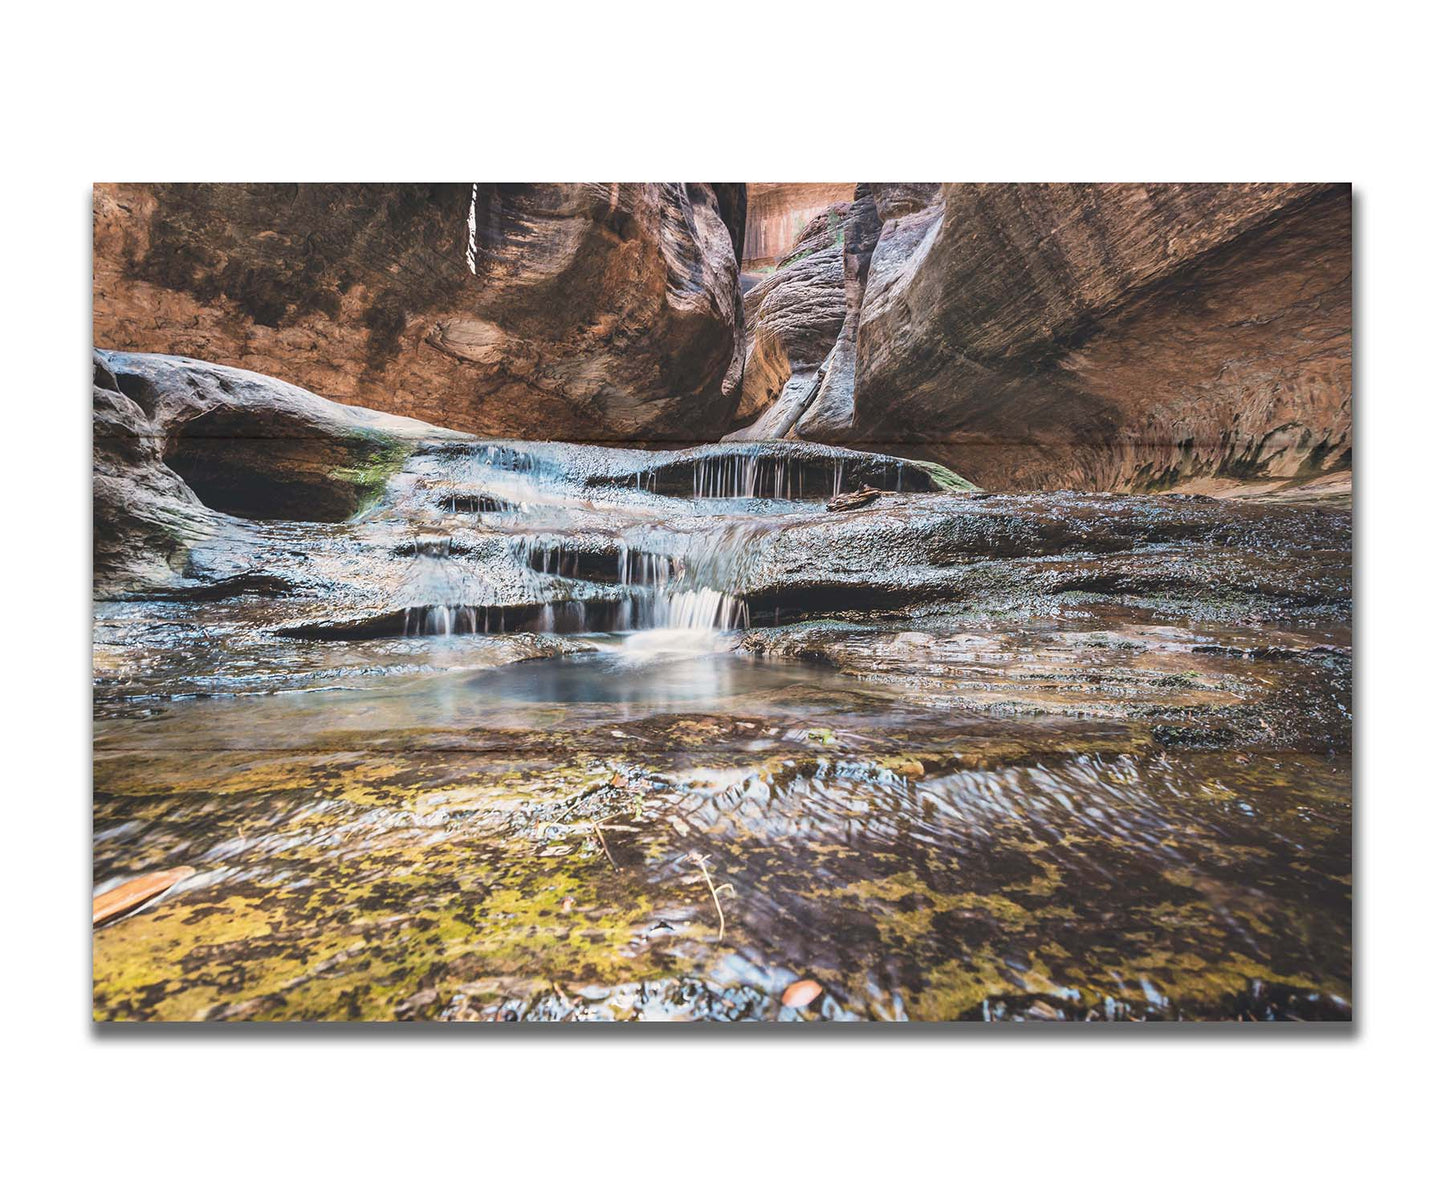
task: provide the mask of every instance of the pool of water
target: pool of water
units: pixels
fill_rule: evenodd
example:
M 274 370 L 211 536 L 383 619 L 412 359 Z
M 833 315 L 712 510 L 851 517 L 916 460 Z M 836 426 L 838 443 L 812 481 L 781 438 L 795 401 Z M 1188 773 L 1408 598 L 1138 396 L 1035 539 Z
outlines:
M 758 658 L 734 652 L 735 639 L 719 633 L 659 630 L 627 635 L 588 635 L 572 655 L 533 658 L 497 667 L 422 673 L 399 679 L 383 674 L 350 674 L 338 683 L 276 693 L 247 693 L 203 699 L 154 700 L 142 714 L 105 719 L 97 725 L 98 749 L 329 748 L 389 744 L 408 748 L 464 745 L 477 732 L 520 730 L 570 731 L 692 712 L 727 715 L 739 709 L 793 723 L 831 717 L 868 715 L 882 724 L 889 708 L 911 705 L 907 692 L 848 678 L 827 667 L 803 661 Z M 485 644 L 485 635 L 429 640 L 428 654 L 444 664 L 449 644 Z
M 814 663 L 740 656 L 727 636 L 665 631 L 585 638 L 573 654 L 489 668 L 346 679 L 348 687 L 159 703 L 97 724 L 95 851 L 97 886 L 182 863 L 198 872 L 144 912 L 96 932 L 96 1014 L 177 1018 L 424 1017 L 459 1019 L 802 1018 L 970 1019 L 1348 1016 L 1350 993 L 1350 765 L 1347 758 L 1265 751 L 1161 748 L 1143 724 L 1057 715 L 992 715 L 949 705 L 925 685 L 859 679 Z M 782 1006 L 785 987 L 807 977 L 825 989 L 806 1012 Z

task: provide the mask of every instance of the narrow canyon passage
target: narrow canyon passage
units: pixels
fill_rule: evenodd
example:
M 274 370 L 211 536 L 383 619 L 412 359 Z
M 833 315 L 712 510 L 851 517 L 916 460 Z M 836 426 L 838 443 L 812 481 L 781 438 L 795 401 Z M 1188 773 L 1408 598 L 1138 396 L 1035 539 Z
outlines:
M 94 253 L 94 1015 L 104 1019 L 604 1020 L 608 1019 L 967 1020 L 1346 1019 L 1352 1017 L 1352 195 L 1340 184 L 592 183 L 98 185 Z

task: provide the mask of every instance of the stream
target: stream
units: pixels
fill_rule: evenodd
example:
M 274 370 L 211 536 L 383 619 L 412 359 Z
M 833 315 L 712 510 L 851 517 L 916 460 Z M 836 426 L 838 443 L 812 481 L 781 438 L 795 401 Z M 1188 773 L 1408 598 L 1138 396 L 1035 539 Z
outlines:
M 421 449 L 370 511 L 350 523 L 239 522 L 201 555 L 232 594 L 121 599 L 97 604 L 95 879 L 98 892 L 142 873 L 184 865 L 195 872 L 161 897 L 95 933 L 96 1015 L 113 1018 L 551 1020 L 705 1019 L 898 1020 L 1343 1018 L 1351 1015 L 1351 794 L 1347 523 L 1317 508 L 1105 497 L 982 496 L 933 489 L 912 463 L 728 446 L 691 459 L 543 444 Z M 870 483 L 884 496 L 855 512 L 828 511 L 827 500 Z M 806 1005 L 787 1006 L 787 987 L 806 979 L 822 988 Z

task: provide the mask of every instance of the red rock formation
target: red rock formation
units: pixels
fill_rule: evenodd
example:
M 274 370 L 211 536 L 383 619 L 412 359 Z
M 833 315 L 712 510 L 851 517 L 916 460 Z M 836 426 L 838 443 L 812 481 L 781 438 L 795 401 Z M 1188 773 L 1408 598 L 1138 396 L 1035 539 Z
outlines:
M 742 185 L 661 184 L 462 185 L 105 185 L 95 188 L 95 342 L 104 347 L 185 355 L 275 375 L 330 397 L 484 434 L 563 439 L 716 438 L 731 424 L 741 383 L 743 351 L 737 257 L 744 230 L 746 195 Z
M 837 203 L 820 212 L 807 225 L 777 270 L 747 292 L 744 301 L 745 325 L 748 340 L 747 365 L 738 418 L 755 419 L 769 411 L 766 418 L 730 437 L 753 439 L 782 438 L 813 399 L 820 368 L 833 349 L 845 316 L 843 242 L 849 206 Z
M 791 251 L 809 222 L 832 205 L 851 201 L 855 186 L 851 183 L 749 183 L 747 202 L 747 224 L 741 260 L 745 272 L 755 272 L 772 268 Z
M 1349 465 L 1351 444 L 1351 198 L 1346 185 L 874 185 L 859 188 L 844 330 L 815 400 L 788 428 L 795 437 L 880 447 L 939 460 L 989 488 L 1160 489 L 1197 479 L 1306 480 Z M 865 193 L 876 207 L 877 236 L 869 247 Z

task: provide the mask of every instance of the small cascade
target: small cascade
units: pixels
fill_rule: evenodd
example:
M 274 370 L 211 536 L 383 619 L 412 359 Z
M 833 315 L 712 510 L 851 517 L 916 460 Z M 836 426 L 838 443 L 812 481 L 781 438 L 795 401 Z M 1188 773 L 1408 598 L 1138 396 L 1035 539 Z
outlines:
M 539 468 L 536 458 L 530 454 L 511 447 L 487 444 L 478 447 L 474 454 L 476 460 L 483 466 L 528 475 L 537 475 Z
M 750 451 L 703 457 L 693 464 L 693 499 L 770 498 L 780 500 L 801 500 L 831 497 L 843 491 L 844 460 L 835 456 L 830 463 L 807 461 L 787 455 Z
M 751 623 L 747 595 L 769 519 L 754 513 L 720 514 L 706 527 L 690 515 L 682 523 L 645 519 L 646 525 L 618 528 L 607 513 L 595 530 L 578 529 L 579 516 L 594 508 L 544 446 L 487 443 L 429 453 L 434 469 L 427 498 L 444 533 L 415 536 L 411 548 L 398 550 L 414 559 L 398 614 L 405 635 L 450 637 L 498 632 L 569 634 L 669 631 L 699 634 L 747 628 Z M 684 497 L 689 473 L 696 498 L 772 498 L 796 501 L 829 497 L 850 482 L 853 469 L 844 457 L 790 455 L 786 450 L 750 449 L 707 456 L 678 470 L 676 484 Z M 494 582 L 480 575 L 498 536 L 505 538 L 505 556 L 522 575 L 521 584 L 510 571 Z M 643 469 L 630 481 L 639 491 L 674 487 L 655 470 Z M 501 522 L 478 523 L 479 536 L 456 518 L 505 513 Z M 447 533 L 465 531 L 467 555 L 455 555 Z M 615 513 L 637 508 L 636 501 L 609 499 Z M 485 549 L 479 562 L 470 549 Z
M 693 630 L 730 630 L 749 626 L 750 618 L 746 601 L 721 591 L 707 587 L 657 595 L 657 605 L 644 612 L 645 622 L 635 622 L 630 630 L 665 628 Z
M 756 551 L 755 529 L 748 522 L 725 524 L 688 538 L 679 556 L 624 545 L 619 554 L 619 580 L 633 588 L 634 600 L 628 630 L 668 629 L 727 630 L 750 626 L 749 608 L 741 592 Z
M 478 630 L 478 607 L 463 605 L 438 605 L 423 607 L 409 607 L 405 609 L 403 632 L 405 636 L 424 635 L 449 636 L 462 633 L 475 634 Z
M 404 554 L 411 554 L 412 563 L 406 588 L 406 596 L 415 600 L 404 608 L 403 634 L 448 636 L 465 633 L 472 634 L 479 630 L 478 607 L 444 600 L 457 597 L 463 592 L 464 576 L 459 565 L 452 558 L 452 538 L 447 532 L 419 531 L 414 534 L 410 547 L 399 549 Z
M 542 606 L 537 622 L 538 630 L 545 633 L 575 633 L 584 632 L 589 628 L 587 607 L 584 602 L 572 600 L 563 602 L 549 602 Z
M 516 537 L 513 542 L 522 563 L 538 575 L 615 583 L 622 588 L 622 596 L 609 606 L 588 608 L 579 602 L 550 602 L 543 605 L 538 629 L 552 633 L 588 630 L 583 624 L 589 621 L 606 624 L 596 630 L 627 632 L 657 629 L 724 630 L 748 626 L 749 618 L 746 602 L 721 585 L 724 574 L 690 571 L 687 561 L 675 554 L 622 543 L 604 573 L 603 554 L 569 547 L 548 536 L 529 535 Z
M 401 550 L 407 554 L 416 557 L 440 560 L 448 558 L 451 554 L 452 538 L 450 534 L 444 531 L 419 531 L 414 533 L 409 547 Z
M 682 564 L 670 555 L 638 549 L 624 544 L 618 551 L 618 580 L 621 585 L 660 589 L 666 588 L 675 578 L 680 578 L 683 570 Z
M 505 513 L 518 509 L 517 504 L 485 493 L 454 493 L 438 499 L 436 504 L 444 511 L 453 514 L 486 514 Z

